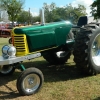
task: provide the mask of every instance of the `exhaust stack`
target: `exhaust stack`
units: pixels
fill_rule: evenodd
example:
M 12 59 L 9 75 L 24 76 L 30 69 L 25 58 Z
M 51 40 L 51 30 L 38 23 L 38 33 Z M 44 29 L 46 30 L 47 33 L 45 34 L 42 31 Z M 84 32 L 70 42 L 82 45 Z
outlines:
M 41 24 L 42 26 L 45 25 L 45 21 L 44 14 L 44 9 L 40 9 L 41 20 Z

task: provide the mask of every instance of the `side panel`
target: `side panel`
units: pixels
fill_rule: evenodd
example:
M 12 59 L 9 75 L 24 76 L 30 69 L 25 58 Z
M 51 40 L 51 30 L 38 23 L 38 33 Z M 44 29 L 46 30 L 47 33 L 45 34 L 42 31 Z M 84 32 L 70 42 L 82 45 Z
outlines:
M 41 50 L 56 46 L 56 41 L 55 32 L 51 29 L 46 29 L 42 30 L 35 31 L 35 33 L 33 34 L 27 34 L 27 39 L 29 46 L 29 51 L 32 52 L 37 50 Z
M 57 45 L 65 44 L 66 43 L 66 39 L 68 34 L 70 30 L 69 26 L 61 26 L 63 27 L 56 28 L 55 31 L 56 42 L 56 46 Z

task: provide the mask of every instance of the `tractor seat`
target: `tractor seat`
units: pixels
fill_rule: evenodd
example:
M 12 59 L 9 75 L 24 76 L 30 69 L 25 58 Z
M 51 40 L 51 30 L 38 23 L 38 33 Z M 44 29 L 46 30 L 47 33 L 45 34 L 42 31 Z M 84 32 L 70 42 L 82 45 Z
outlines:
M 87 16 L 81 16 L 78 21 L 77 26 L 80 26 L 81 27 L 87 24 L 88 23 L 88 19 Z
M 87 24 L 88 20 L 87 16 L 81 16 L 78 21 L 77 25 L 74 25 L 73 23 L 72 28 L 79 28 Z

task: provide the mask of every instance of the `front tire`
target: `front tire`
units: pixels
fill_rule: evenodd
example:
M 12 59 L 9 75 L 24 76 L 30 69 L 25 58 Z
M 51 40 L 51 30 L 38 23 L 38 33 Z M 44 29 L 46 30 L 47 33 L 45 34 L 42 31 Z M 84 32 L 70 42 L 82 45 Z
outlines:
M 86 73 L 90 75 L 95 75 L 99 73 L 100 73 L 100 28 L 95 29 L 93 30 L 89 28 L 83 28 L 85 29 L 81 29 L 79 33 L 77 35 L 75 41 L 74 50 L 73 55 L 74 53 L 74 60 L 76 64 L 76 65 L 80 70 L 81 68 L 82 73 L 83 73 L 87 74 Z
M 38 69 L 36 68 L 29 68 L 27 69 L 21 73 L 21 74 L 17 80 L 17 88 L 20 94 L 24 96 L 27 95 L 31 95 L 39 91 L 43 83 L 44 79 L 42 72 Z
M 1 65 L 0 68 L 0 74 L 4 76 L 11 75 L 14 73 L 15 69 L 15 67 L 11 65 Z

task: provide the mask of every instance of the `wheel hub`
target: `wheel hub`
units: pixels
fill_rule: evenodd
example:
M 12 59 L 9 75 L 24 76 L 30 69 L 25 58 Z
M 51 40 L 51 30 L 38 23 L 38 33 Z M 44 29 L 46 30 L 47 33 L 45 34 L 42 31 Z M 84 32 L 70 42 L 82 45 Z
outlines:
M 69 53 L 64 51 L 60 51 L 56 53 L 57 57 L 62 58 L 64 57 Z
M 28 79 L 28 84 L 31 85 L 34 83 L 34 80 L 31 78 Z
M 92 52 L 92 58 L 95 65 L 100 66 L 100 32 L 95 38 L 93 43 L 92 46 L 91 50 Z
M 31 75 L 26 75 L 28 76 L 24 79 L 23 83 L 23 87 L 26 92 L 35 92 L 33 91 L 37 90 L 38 86 L 39 88 L 40 83 L 40 79 L 38 75 L 34 74 L 29 74 Z

